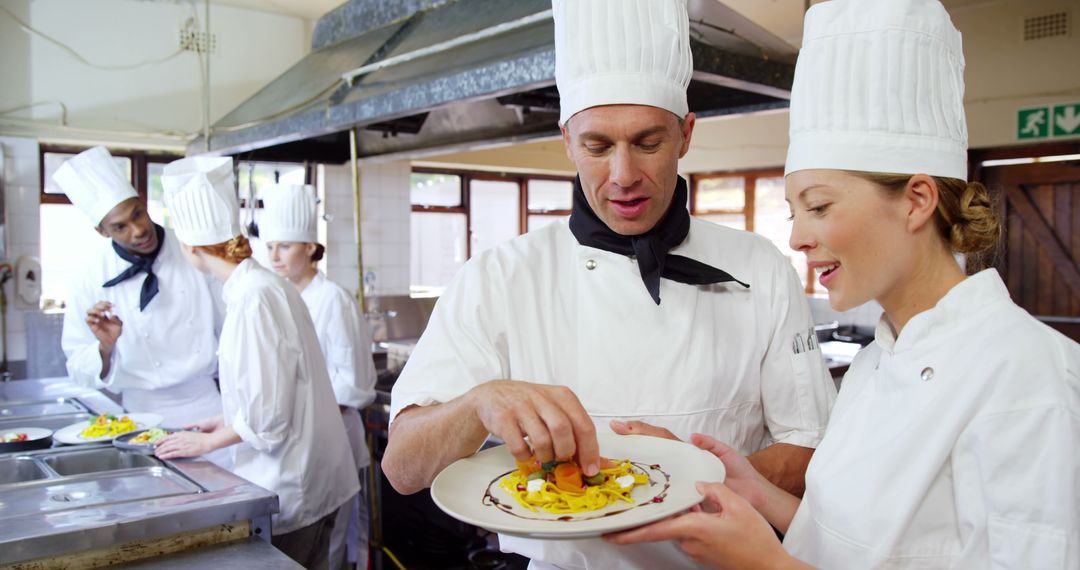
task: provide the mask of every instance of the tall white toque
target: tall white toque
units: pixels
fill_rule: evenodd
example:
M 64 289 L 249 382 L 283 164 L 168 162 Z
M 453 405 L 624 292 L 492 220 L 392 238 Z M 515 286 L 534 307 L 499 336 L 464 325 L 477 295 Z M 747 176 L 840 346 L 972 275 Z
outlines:
M 261 193 L 264 207 L 259 218 L 259 238 L 266 242 L 285 242 L 316 243 L 318 239 L 317 234 L 317 200 L 313 185 L 274 184 Z
M 97 146 L 83 152 L 68 160 L 51 176 L 75 206 L 87 216 L 96 228 L 115 206 L 124 201 L 138 196 L 128 178 L 112 156 L 104 147 Z
M 216 245 L 228 241 L 241 234 L 238 208 L 231 157 L 190 157 L 167 164 L 161 178 L 164 191 L 164 200 L 175 232 L 180 242 L 192 246 Z
M 938 0 L 834 0 L 812 6 L 805 16 L 803 45 L 797 61 L 790 110 L 790 144 L 784 174 L 806 169 L 832 169 L 903 174 L 923 174 L 967 180 L 967 131 L 963 104 L 965 64 L 960 34 Z
M 693 69 L 689 38 L 689 23 L 685 0 L 552 0 L 555 29 L 556 81 L 560 96 L 560 125 L 578 112 L 596 106 L 619 104 L 646 105 L 666 109 L 682 119 L 688 112 L 687 91 Z

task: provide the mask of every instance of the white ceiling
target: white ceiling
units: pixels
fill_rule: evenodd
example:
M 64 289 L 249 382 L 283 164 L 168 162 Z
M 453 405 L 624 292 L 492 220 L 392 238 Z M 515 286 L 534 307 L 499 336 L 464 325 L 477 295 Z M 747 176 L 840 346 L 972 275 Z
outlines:
M 806 0 L 716 0 L 722 2 L 794 46 L 798 46 L 801 42 L 802 17 L 806 6 Z M 283 14 L 306 19 L 314 22 L 327 12 L 343 3 L 346 0 L 210 0 L 215 4 L 231 5 L 250 9 Z M 1023 0 L 942 0 L 943 4 L 951 11 L 961 10 L 982 4 Z M 815 4 L 824 0 L 811 0 Z M 383 0 L 392 2 L 397 0 Z

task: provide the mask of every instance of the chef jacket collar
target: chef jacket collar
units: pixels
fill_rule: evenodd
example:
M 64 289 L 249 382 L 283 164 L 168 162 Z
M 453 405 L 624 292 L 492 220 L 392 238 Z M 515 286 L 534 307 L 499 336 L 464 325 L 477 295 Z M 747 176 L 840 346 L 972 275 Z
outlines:
M 235 291 L 236 284 L 242 280 L 243 276 L 258 267 L 258 263 L 253 258 L 249 257 L 236 266 L 233 272 L 225 282 L 222 288 L 222 298 L 227 306 L 238 300 Z
M 967 278 L 949 290 L 946 294 L 934 307 L 912 317 L 897 338 L 892 325 L 884 313 L 880 318 L 875 331 L 875 339 L 880 348 L 890 354 L 900 353 L 913 348 L 920 342 L 928 340 L 933 341 L 933 335 L 939 330 L 945 328 L 959 320 L 968 318 L 998 303 L 1010 301 L 1008 290 L 996 270 L 991 267 Z

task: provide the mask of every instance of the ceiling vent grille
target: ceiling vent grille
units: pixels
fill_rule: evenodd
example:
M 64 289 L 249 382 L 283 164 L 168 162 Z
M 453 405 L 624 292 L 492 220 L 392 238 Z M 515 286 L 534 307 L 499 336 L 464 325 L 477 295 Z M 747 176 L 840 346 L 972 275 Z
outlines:
M 1048 38 L 1069 36 L 1070 30 L 1070 21 L 1069 12 L 1063 11 L 1037 16 L 1029 17 L 1024 20 L 1023 35 L 1024 42 Z

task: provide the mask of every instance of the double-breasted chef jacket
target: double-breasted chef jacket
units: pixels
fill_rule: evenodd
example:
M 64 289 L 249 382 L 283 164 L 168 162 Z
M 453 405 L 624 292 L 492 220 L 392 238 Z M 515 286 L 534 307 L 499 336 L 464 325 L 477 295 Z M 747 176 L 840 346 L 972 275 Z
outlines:
M 796 333 L 805 339 L 812 322 L 807 301 L 791 264 L 765 238 L 692 218 L 688 238 L 670 251 L 725 270 L 751 288 L 734 283 L 691 285 L 660 279 L 661 305 L 656 304 L 645 288 L 635 258 L 578 244 L 565 219 L 485 251 L 466 263 L 439 300 L 428 325 L 392 391 L 392 418 L 407 406 L 445 402 L 488 380 L 510 379 L 571 387 L 599 428 L 607 431 L 609 420 L 641 420 L 667 428 L 684 440 L 694 432 L 709 433 L 747 455 L 776 442 L 815 448 L 821 438 L 836 391 L 818 350 L 792 351 Z M 532 558 L 534 567 L 589 568 L 693 568 L 693 562 L 671 543 L 616 547 L 598 540 L 542 541 L 500 536 L 501 548 Z
M 281 510 L 273 519 L 273 534 L 279 535 L 303 528 L 332 513 L 360 490 L 358 475 L 312 320 L 296 288 L 249 258 L 238 265 L 223 286 L 226 309 L 219 354 L 225 424 L 235 430 L 243 441 L 234 447 L 235 474 L 278 494 Z
M 67 357 L 67 368 L 70 378 L 81 385 L 98 389 L 103 388 L 122 395 L 124 408 L 132 412 L 152 412 L 164 415 L 163 425 L 177 427 L 221 413 L 221 399 L 213 379 L 217 371 L 217 331 L 224 317 L 220 285 L 187 264 L 174 233 L 166 228 L 159 255 L 152 266 L 159 283 L 159 291 L 140 312 L 140 291 L 146 275 L 141 273 L 110 288 L 101 286 L 132 265 L 118 256 L 109 240 L 103 240 L 99 251 L 87 261 L 70 290 L 62 333 L 62 347 Z M 112 312 L 124 322 L 122 332 L 114 347 L 109 374 L 101 378 L 102 365 L 98 341 L 85 322 L 87 311 L 100 300 L 112 303 Z
M 935 307 L 912 318 L 897 337 L 886 320 L 877 326 L 876 341 L 858 354 L 845 377 L 825 436 L 809 465 L 805 495 L 783 543 L 795 557 L 821 568 L 980 568 L 1051 569 L 1080 568 L 1080 346 L 1040 322 L 1013 303 L 996 270 L 990 269 L 971 276 L 948 292 Z

